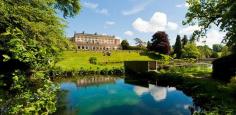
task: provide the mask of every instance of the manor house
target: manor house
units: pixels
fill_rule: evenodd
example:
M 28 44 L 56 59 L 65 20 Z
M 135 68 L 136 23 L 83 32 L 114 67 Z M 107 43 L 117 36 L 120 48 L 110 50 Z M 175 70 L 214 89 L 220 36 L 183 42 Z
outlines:
M 73 38 L 71 39 L 77 44 L 78 48 L 78 49 L 85 50 L 116 50 L 121 49 L 120 42 L 120 40 L 115 38 L 115 36 L 101 35 L 96 34 L 98 33 L 92 34 L 87 34 L 83 32 L 84 33 L 75 33 Z

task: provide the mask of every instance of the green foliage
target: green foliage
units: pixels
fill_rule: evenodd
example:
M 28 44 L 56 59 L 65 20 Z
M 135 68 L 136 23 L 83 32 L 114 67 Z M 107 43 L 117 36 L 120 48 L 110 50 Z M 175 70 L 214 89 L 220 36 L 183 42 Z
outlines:
M 182 46 L 184 47 L 188 42 L 187 34 L 186 36 L 185 34 L 182 40 Z
M 222 57 L 230 55 L 231 53 L 228 47 L 226 46 L 225 45 L 222 49 L 221 56 Z
M 211 58 L 219 58 L 220 56 L 217 52 L 213 52 L 211 56 Z
M 64 30 L 65 25 L 64 20 L 58 17 L 56 13 L 58 10 L 63 11 L 64 17 L 71 17 L 78 13 L 80 9 L 79 0 L 6 0 L 1 0 L 0 3 L 0 68 L 0 82 L 3 82 L 4 86 L 7 90 L 9 97 L 3 98 L 7 103 L 1 106 L 0 113 L 5 114 L 52 114 L 55 110 L 55 92 L 57 88 L 48 80 L 48 76 L 44 75 L 49 69 L 53 67 L 61 51 L 68 48 L 68 42 L 64 35 Z
M 226 42 L 228 47 L 229 46 L 232 47 L 236 45 L 236 29 L 235 31 L 236 25 L 235 19 L 236 11 L 236 1 L 234 0 L 187 0 L 187 2 L 189 5 L 188 11 L 186 15 L 186 20 L 182 23 L 191 25 L 196 24 L 198 24 L 199 27 L 202 27 L 202 29 L 198 31 L 195 31 L 193 35 L 199 37 L 203 35 L 206 35 L 207 30 L 213 25 L 215 25 L 219 27 L 221 31 L 226 31 L 226 35 L 224 39 L 224 42 Z
M 152 45 L 150 41 L 147 42 L 147 48 L 146 46 L 147 50 L 150 50 L 151 46 Z
M 159 54 L 160 56 L 161 61 L 159 61 L 163 64 L 169 64 L 169 63 L 172 58 L 171 56 L 163 54 Z
M 195 59 L 200 57 L 201 53 L 200 55 L 200 52 L 197 47 L 196 44 L 192 43 L 189 43 L 186 45 L 185 46 L 183 49 L 182 57 L 185 58 L 195 58 Z
M 224 46 L 220 44 L 213 44 L 213 51 L 216 52 L 221 52 Z
M 200 58 L 210 58 L 211 57 L 213 52 L 211 48 L 210 48 L 206 45 L 202 46 L 198 46 L 198 48 L 200 52 Z
M 128 50 L 146 50 L 146 47 L 142 46 L 130 46 L 129 45 Z
M 137 46 L 140 47 L 145 48 L 145 46 L 146 42 L 143 41 L 139 38 L 135 38 L 134 41 L 135 41 Z
M 203 115 L 207 114 L 214 115 L 220 115 L 225 114 L 234 115 L 236 111 L 235 101 L 235 78 L 231 80 L 231 83 L 227 84 L 224 82 L 220 82 L 216 80 L 210 78 L 211 72 L 211 68 L 207 65 L 195 65 L 191 66 L 173 67 L 168 70 L 163 71 L 162 69 L 160 74 L 154 73 L 150 73 L 144 77 L 148 76 L 160 82 L 159 83 L 158 85 L 165 86 L 170 86 L 175 87 L 180 90 L 184 92 L 186 94 L 192 97 L 195 104 L 201 107 L 201 111 L 195 111 L 194 114 L 199 115 Z
M 232 91 L 234 96 L 236 96 L 236 76 L 234 77 L 232 77 L 229 84 L 228 84 L 231 89 L 231 91 Z
M 92 64 L 97 64 L 97 58 L 95 57 L 90 57 L 89 59 L 89 63 Z
M 179 58 L 177 59 L 181 58 L 182 52 L 182 46 L 181 39 L 180 35 L 177 35 L 176 41 L 174 47 L 174 54 L 176 54 L 176 58 Z
M 129 46 L 129 44 L 127 40 L 122 40 L 121 45 L 122 49 L 124 50 L 128 50 Z

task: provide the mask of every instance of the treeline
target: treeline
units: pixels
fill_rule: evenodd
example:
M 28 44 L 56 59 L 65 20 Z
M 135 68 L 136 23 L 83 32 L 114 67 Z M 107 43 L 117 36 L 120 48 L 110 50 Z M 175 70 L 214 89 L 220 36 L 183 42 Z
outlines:
M 221 44 L 214 44 L 211 49 L 208 45 L 198 46 L 197 46 L 195 38 L 191 37 L 189 40 L 186 34 L 181 39 L 181 35 L 177 35 L 175 44 L 172 46 L 170 45 L 168 37 L 168 36 L 169 35 L 162 31 L 158 31 L 160 32 L 157 32 L 153 35 L 151 40 L 147 42 L 147 43 L 138 38 L 135 38 L 136 46 L 130 46 L 127 40 L 123 40 L 121 43 L 122 49 L 125 50 L 141 50 L 158 52 L 159 53 L 169 55 L 174 58 L 176 59 L 187 58 L 201 59 L 208 58 L 218 58 L 229 55 L 231 54 L 230 49 L 230 48 Z
M 194 38 L 190 38 L 189 40 L 185 34 L 182 40 L 180 35 L 177 35 L 175 44 L 173 46 L 173 51 L 171 55 L 175 58 L 179 58 L 177 59 L 184 58 L 194 58 L 198 59 L 211 58 L 217 58 L 225 56 L 230 55 L 230 51 L 228 47 L 221 44 L 213 44 L 212 48 L 211 49 L 208 45 L 198 46 L 197 47 L 196 42 Z

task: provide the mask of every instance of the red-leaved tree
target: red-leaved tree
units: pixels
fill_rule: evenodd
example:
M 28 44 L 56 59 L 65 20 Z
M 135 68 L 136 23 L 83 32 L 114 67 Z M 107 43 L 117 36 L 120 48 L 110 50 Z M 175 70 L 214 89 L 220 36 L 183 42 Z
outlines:
M 168 35 L 163 31 L 159 31 L 157 32 L 151 37 L 154 37 L 150 40 L 152 41 L 151 46 L 149 49 L 149 50 L 161 53 L 162 54 L 164 54 L 169 55 L 170 53 L 170 44 L 168 39 Z

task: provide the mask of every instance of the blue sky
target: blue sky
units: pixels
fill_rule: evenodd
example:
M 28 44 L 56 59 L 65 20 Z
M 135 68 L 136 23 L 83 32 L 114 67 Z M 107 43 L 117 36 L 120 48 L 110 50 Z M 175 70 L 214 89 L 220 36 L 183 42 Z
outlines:
M 185 0 L 81 0 L 82 9 L 79 15 L 73 18 L 65 19 L 68 23 L 66 30 L 66 36 L 73 36 L 74 32 L 80 32 L 85 31 L 85 33 L 93 33 L 97 32 L 99 34 L 115 35 L 118 38 L 122 39 L 126 39 L 131 43 L 129 44 L 134 44 L 134 38 L 140 38 L 144 41 L 147 41 L 151 39 L 153 34 L 157 31 L 165 31 L 168 33 L 171 45 L 175 42 L 176 36 L 178 34 L 182 35 L 186 34 L 186 35 L 190 36 L 193 31 L 200 28 L 197 26 L 182 26 L 182 22 L 184 19 L 188 6 L 185 2 Z M 225 33 L 219 33 L 217 29 L 213 29 L 208 32 L 207 38 L 201 40 L 206 40 L 208 45 L 211 45 L 215 43 L 220 43 L 224 34 Z M 202 44 L 200 40 L 199 44 Z

